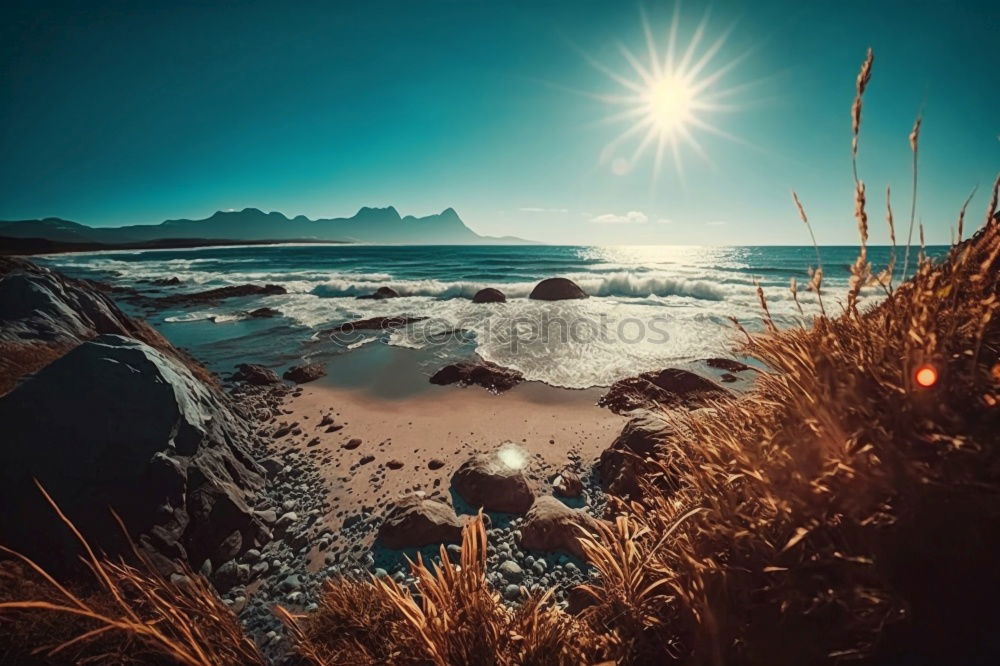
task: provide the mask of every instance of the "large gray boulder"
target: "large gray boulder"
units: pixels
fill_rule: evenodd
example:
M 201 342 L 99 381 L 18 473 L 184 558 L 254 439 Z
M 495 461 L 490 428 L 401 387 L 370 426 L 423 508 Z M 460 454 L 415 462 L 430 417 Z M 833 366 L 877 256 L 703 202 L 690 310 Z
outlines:
M 143 341 L 184 364 L 202 381 L 215 382 L 210 374 L 172 346 L 157 332 L 142 320 L 134 319 L 123 313 L 105 292 L 112 287 L 67 277 L 19 258 L 0 257 L 0 396 L 11 389 L 20 378 L 44 366 L 81 342 L 103 334 L 117 334 Z
M 220 563 L 261 542 L 267 532 L 251 509 L 250 498 L 262 486 L 262 471 L 244 451 L 245 428 L 230 412 L 221 393 L 199 381 L 185 365 L 142 342 L 117 335 L 104 335 L 82 344 L 25 380 L 0 400 L 0 418 L 4 431 L 0 454 L 0 501 L 4 517 L 0 522 L 0 541 L 55 570 L 67 570 L 77 564 L 78 544 L 43 499 L 33 480 L 37 479 L 94 547 L 109 554 L 128 553 L 130 549 L 109 509 L 120 515 L 134 541 L 164 570 L 185 559 L 196 568 L 207 558 Z
M 501 456 L 494 454 L 477 454 L 465 461 L 452 476 L 452 487 L 459 496 L 473 507 L 481 507 L 488 511 L 515 513 L 525 513 L 534 501 L 534 494 L 521 468 L 512 466 Z

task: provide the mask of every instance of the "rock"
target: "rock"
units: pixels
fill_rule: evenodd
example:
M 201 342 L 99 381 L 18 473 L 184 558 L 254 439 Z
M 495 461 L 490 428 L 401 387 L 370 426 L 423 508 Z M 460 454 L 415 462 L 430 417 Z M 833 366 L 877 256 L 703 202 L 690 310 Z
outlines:
M 324 332 L 329 333 L 349 333 L 358 330 L 388 330 L 403 327 L 413 323 L 419 322 L 427 319 L 427 317 L 391 316 L 380 316 L 371 318 L 347 322 Z
M 524 577 L 524 573 L 520 566 L 515 562 L 511 560 L 505 560 L 498 568 L 499 573 L 508 581 L 512 583 L 519 583 L 523 581 Z
M 529 296 L 529 299 L 551 301 L 588 298 L 588 296 L 580 287 L 570 280 L 564 278 L 558 277 L 543 280 L 536 285 Z
M 274 371 L 256 364 L 239 364 L 236 371 L 232 376 L 230 380 L 244 382 L 253 385 L 267 385 L 279 383 L 281 380 Z
M 357 299 L 370 299 L 379 300 L 391 298 L 396 298 L 400 296 L 398 292 L 390 287 L 384 286 L 379 288 L 371 295 L 358 296 Z
M 437 470 L 444 467 L 445 463 L 438 459 L 431 459 L 427 464 L 428 469 L 434 471 L 432 470 Z
M 149 284 L 156 286 L 177 286 L 183 283 L 181 280 L 175 276 L 168 278 L 160 278 L 149 280 Z
M 77 569 L 80 546 L 43 499 L 32 479 L 37 479 L 93 546 L 113 557 L 133 552 L 108 508 L 119 514 L 138 545 L 165 572 L 172 572 L 181 560 L 197 568 L 206 558 L 221 562 L 217 553 L 249 549 L 264 531 L 263 524 L 251 509 L 251 500 L 263 486 L 262 471 L 243 448 L 250 439 L 246 427 L 230 410 L 226 397 L 197 379 L 187 367 L 147 344 L 117 335 L 105 335 L 82 344 L 27 379 L 0 401 L 0 423 L 4 424 L 0 461 L 0 504 L 18 520 L 0 520 L 0 542 L 27 555 L 51 570 Z
M 624 499 L 637 499 L 641 497 L 641 488 L 638 480 L 646 466 L 645 459 L 673 433 L 671 427 L 658 412 L 639 411 L 630 419 L 612 445 L 602 453 L 597 468 L 599 473 L 601 486 L 604 490 Z
M 349 450 L 353 450 L 358 448 L 362 444 L 362 440 L 357 438 L 353 438 L 342 444 L 342 448 Z
M 276 532 L 283 532 L 287 531 L 289 527 L 298 522 L 299 518 L 298 514 L 292 510 L 283 514 L 277 521 L 275 525 Z
M 474 507 L 482 507 L 488 511 L 523 513 L 528 510 L 534 500 L 534 495 L 521 469 L 515 469 L 504 463 L 498 453 L 488 455 L 484 454 L 474 455 L 463 463 L 453 475 L 451 480 L 452 488 L 468 503 Z
M 302 586 L 301 580 L 298 574 L 291 574 L 284 578 L 279 584 L 280 591 L 285 592 L 291 592 L 300 590 Z
M 583 484 L 579 476 L 573 471 L 568 469 L 564 469 L 553 479 L 552 484 L 553 490 L 555 494 L 563 497 L 574 498 L 581 495 L 583 488 Z
M 144 342 L 184 366 L 198 379 L 210 386 L 217 386 L 218 382 L 212 375 L 182 352 L 176 349 L 148 324 L 125 315 L 105 293 L 103 288 L 90 281 L 73 279 L 18 258 L 0 257 L 0 396 L 13 388 L 18 379 L 45 366 L 82 342 L 103 334 L 121 335 Z M 115 291 L 108 285 L 107 292 Z
M 172 294 L 172 295 L 155 299 L 154 303 L 158 306 L 165 307 L 197 305 L 216 304 L 225 299 L 240 297 L 275 295 L 287 294 L 286 289 L 282 286 L 269 284 L 264 286 L 248 284 L 222 287 L 200 292 Z
M 369 454 L 362 457 L 359 462 L 360 465 L 365 465 L 370 463 L 374 461 L 375 457 L 374 456 Z
M 311 363 L 306 365 L 295 366 L 286 371 L 283 375 L 284 379 L 300 384 L 313 381 L 326 375 L 324 365 L 320 363 Z
M 620 414 L 637 409 L 650 409 L 658 407 L 684 407 L 690 409 L 702 406 L 708 401 L 728 398 L 732 397 L 732 393 L 714 382 L 689 371 L 672 368 L 668 368 L 658 372 L 654 371 L 621 380 L 612 385 L 608 392 L 599 399 L 598 405 Z
M 480 290 L 473 296 L 472 301 L 474 303 L 501 303 L 506 302 L 506 295 L 501 291 L 494 288 L 485 288 Z
M 394 459 L 387 462 L 386 465 L 389 469 L 394 470 L 400 469 L 405 465 L 401 461 Z
M 542 496 L 536 499 L 525 517 L 520 529 L 521 535 L 518 543 L 522 548 L 539 551 L 563 551 L 568 552 L 582 559 L 584 554 L 578 540 L 583 533 L 596 533 L 597 520 L 582 510 L 571 509 L 554 497 Z
M 515 386 L 525 380 L 520 372 L 503 367 L 488 361 L 481 361 L 475 362 L 461 362 L 445 366 L 434 374 L 430 379 L 431 384 L 445 385 L 458 382 L 465 386 L 473 383 L 486 388 L 494 393 L 501 393 Z
M 267 307 L 261 307 L 253 310 L 247 313 L 247 316 L 251 318 L 271 318 L 281 316 L 281 312 L 273 308 Z
M 515 584 L 508 584 L 504 589 L 504 597 L 506 600 L 513 601 L 520 599 L 521 595 L 521 590 L 519 586 Z
M 462 525 L 454 510 L 445 503 L 412 495 L 407 495 L 394 503 L 387 510 L 379 532 L 379 538 L 386 547 L 395 549 L 445 543 L 457 543 L 461 541 Z
M 730 359 L 720 358 L 710 358 L 705 360 L 705 363 L 710 367 L 725 370 L 729 372 L 740 372 L 750 370 L 751 367 L 741 362 Z
M 738 378 L 732 374 L 727 372 L 720 375 L 719 380 L 725 383 L 732 383 L 738 381 Z

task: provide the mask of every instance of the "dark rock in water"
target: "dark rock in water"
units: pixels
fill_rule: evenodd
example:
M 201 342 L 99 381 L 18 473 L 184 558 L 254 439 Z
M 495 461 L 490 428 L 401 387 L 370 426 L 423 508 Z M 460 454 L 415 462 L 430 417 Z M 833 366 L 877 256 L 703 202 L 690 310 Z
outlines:
M 637 499 L 641 497 L 639 478 L 645 470 L 647 465 L 646 460 L 656 448 L 664 444 L 673 433 L 672 429 L 660 414 L 652 411 L 639 411 L 625 426 L 611 446 L 602 452 L 597 468 L 599 473 L 601 487 L 606 491 L 625 499 Z
M 283 286 L 270 284 L 262 286 L 258 285 L 247 284 L 222 287 L 205 291 L 191 293 L 175 294 L 155 299 L 154 304 L 161 307 L 215 304 L 226 299 L 239 297 L 277 295 L 286 294 L 287 290 Z
M 570 508 L 552 496 L 542 496 L 535 499 L 519 529 L 520 533 L 519 544 L 524 549 L 539 551 L 565 551 L 582 559 L 584 554 L 578 540 L 582 535 L 597 533 L 597 520 L 582 510 Z
M 558 277 L 543 280 L 536 285 L 529 296 L 530 299 L 550 301 L 587 298 L 588 296 L 579 286 L 570 280 L 565 278 Z
M 281 312 L 275 309 L 268 307 L 263 307 L 251 311 L 247 314 L 251 318 L 271 318 L 281 316 Z
M 452 476 L 451 483 L 453 489 L 469 504 L 474 507 L 482 507 L 488 511 L 516 513 L 525 513 L 534 501 L 534 495 L 522 470 L 514 468 L 503 462 L 497 454 L 477 454 L 465 461 Z
M 82 342 L 103 334 L 121 335 L 142 341 L 184 364 L 199 380 L 215 386 L 218 382 L 208 371 L 171 345 L 147 323 L 125 315 L 104 292 L 89 281 L 72 279 L 22 259 L 0 257 L 0 395 L 9 391 L 19 378 L 42 367 Z
M 266 385 L 279 383 L 281 380 L 276 373 L 272 370 L 256 364 L 240 364 L 231 378 L 234 381 L 238 381 L 245 382 L 252 385 Z
M 379 531 L 379 538 L 386 547 L 395 549 L 447 543 L 460 543 L 462 524 L 452 507 L 444 503 L 414 495 L 407 495 L 389 507 Z
M 162 278 L 154 279 L 147 281 L 151 284 L 155 286 L 177 286 L 183 283 L 181 280 L 175 276 L 170 278 Z
M 750 370 L 750 366 L 735 360 L 722 358 L 710 358 L 705 360 L 706 365 L 713 368 L 725 370 L 731 372 L 740 372 Z
M 413 323 L 425 320 L 427 317 L 390 316 L 388 317 L 377 317 L 347 322 L 324 332 L 348 333 L 357 330 L 385 330 L 403 327 Z
M 506 295 L 501 291 L 494 288 L 485 288 L 480 290 L 473 296 L 472 301 L 474 303 L 501 303 L 506 302 Z
M 356 297 L 359 299 L 370 299 L 379 300 L 391 298 L 396 298 L 400 296 L 398 292 L 390 287 L 379 287 L 373 294 L 360 296 Z
M 495 393 L 501 393 L 524 381 L 523 375 L 517 371 L 508 369 L 488 361 L 462 362 L 445 366 L 434 374 L 430 379 L 431 384 L 445 385 L 458 382 L 464 386 L 475 384 L 483 387 Z
M 284 379 L 300 384 L 316 380 L 326 374 L 324 365 L 320 363 L 309 364 L 292 367 L 283 374 Z
M 78 568 L 79 543 L 46 503 L 33 482 L 37 479 L 94 547 L 113 556 L 132 552 L 108 507 L 116 511 L 139 546 L 165 572 L 184 559 L 196 569 L 206 558 L 216 562 L 255 545 L 265 531 L 251 508 L 253 495 L 262 488 L 262 472 L 242 447 L 250 434 L 229 409 L 224 396 L 201 382 L 183 365 L 145 344 L 122 336 L 106 335 L 80 345 L 29 378 L 0 400 L 0 420 L 4 425 L 4 445 L 0 449 L 0 505 L 16 519 L 0 521 L 0 541 L 58 572 Z
M 728 383 L 733 383 L 738 381 L 737 377 L 727 372 L 722 374 L 719 378 L 721 382 Z
M 655 372 L 648 372 L 635 377 L 623 379 L 612 385 L 608 392 L 599 399 L 598 405 L 609 408 L 616 413 L 622 413 L 637 409 L 650 409 L 658 406 L 696 408 L 711 400 L 732 397 L 732 393 L 709 379 L 685 370 L 670 368 Z
M 563 469 L 552 481 L 552 486 L 555 494 L 564 497 L 573 498 L 581 496 L 583 488 L 583 484 L 580 478 L 576 473 L 569 469 Z

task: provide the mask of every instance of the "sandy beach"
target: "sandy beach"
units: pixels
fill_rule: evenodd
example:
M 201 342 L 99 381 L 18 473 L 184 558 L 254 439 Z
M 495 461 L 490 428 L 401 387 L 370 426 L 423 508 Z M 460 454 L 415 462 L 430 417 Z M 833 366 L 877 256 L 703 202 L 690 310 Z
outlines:
M 473 453 L 494 451 L 513 442 L 527 457 L 526 474 L 540 490 L 560 468 L 573 466 L 584 472 L 617 435 L 626 419 L 594 404 L 603 390 L 564 390 L 537 383 L 524 383 L 499 396 L 479 387 L 437 386 L 427 384 L 418 394 L 401 397 L 380 397 L 368 388 L 343 388 L 319 382 L 302 386 L 301 394 L 289 397 L 283 407 L 286 417 L 277 422 L 296 423 L 301 434 L 288 436 L 280 445 L 294 448 L 319 466 L 334 510 L 321 518 L 318 527 L 331 529 L 338 539 L 345 520 L 360 513 L 364 519 L 380 511 L 394 498 L 413 491 L 423 491 L 432 496 L 448 498 L 449 478 L 458 466 Z

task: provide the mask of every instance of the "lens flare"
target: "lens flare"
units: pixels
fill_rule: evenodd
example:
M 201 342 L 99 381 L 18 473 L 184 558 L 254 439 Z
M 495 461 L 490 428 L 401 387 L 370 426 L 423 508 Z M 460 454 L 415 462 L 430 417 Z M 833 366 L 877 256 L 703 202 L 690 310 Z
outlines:
M 523 449 L 512 443 L 507 443 L 500 447 L 497 453 L 498 460 L 507 467 L 513 470 L 518 470 L 524 468 L 527 463 L 527 457 Z
M 923 365 L 916 370 L 914 377 L 917 384 L 923 387 L 930 387 L 937 383 L 938 377 L 938 372 L 932 365 Z

